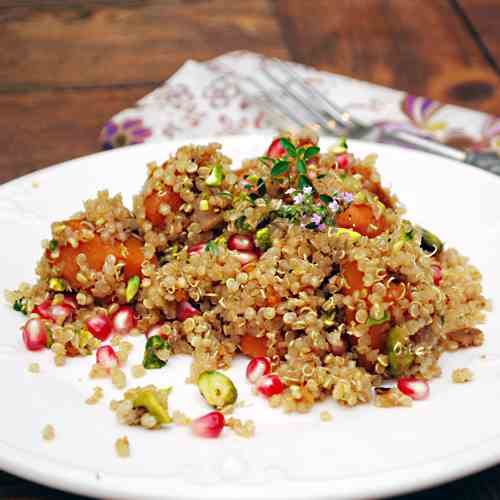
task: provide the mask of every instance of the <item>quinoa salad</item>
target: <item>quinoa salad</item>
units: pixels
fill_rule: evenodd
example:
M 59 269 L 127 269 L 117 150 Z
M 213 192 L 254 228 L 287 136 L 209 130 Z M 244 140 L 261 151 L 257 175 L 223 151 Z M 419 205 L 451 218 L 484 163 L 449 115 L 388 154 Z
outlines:
M 254 394 L 287 412 L 308 412 L 316 403 L 330 398 L 342 405 L 373 404 L 378 407 L 411 406 L 413 401 L 429 397 L 429 381 L 441 375 L 439 360 L 444 352 L 482 345 L 484 333 L 478 328 L 490 306 L 482 293 L 481 274 L 467 259 L 430 231 L 406 219 L 404 206 L 385 186 L 375 165 L 375 154 L 358 159 L 343 139 L 326 151 L 320 150 L 318 139 L 310 130 L 299 134 L 283 133 L 273 139 L 267 151 L 255 151 L 255 157 L 234 166 L 218 143 L 182 146 L 162 164 L 150 163 L 131 207 L 125 207 L 120 194 L 112 196 L 105 190 L 83 203 L 83 211 L 54 222 L 35 271 L 39 281 L 5 292 L 13 309 L 27 316 L 21 330 L 25 347 L 31 351 L 52 350 L 56 366 L 63 366 L 77 356 L 88 356 L 89 377 L 96 380 L 109 378 L 117 389 L 124 390 L 122 399 L 110 403 L 120 423 L 154 430 L 172 424 L 189 426 L 198 437 L 218 437 L 225 427 L 246 438 L 256 432 L 252 420 L 243 422 L 233 416 L 240 404 L 237 387 L 224 372 L 237 354 L 248 356 L 247 382 L 254 385 Z M 124 371 L 132 346 L 127 336 L 144 336 L 142 364 L 129 367 L 134 378 L 140 379 L 150 370 L 164 370 L 168 380 L 169 358 L 182 353 L 193 358 L 186 382 L 197 385 L 211 412 L 196 418 L 168 409 L 168 396 L 173 387 L 129 386 Z M 125 458 L 130 451 L 127 437 L 117 440 L 116 453 Z M 472 381 L 472 373 L 466 369 L 453 374 L 453 382 Z M 86 404 L 96 404 L 104 394 L 98 385 Z M 322 411 L 320 417 L 323 422 L 332 420 L 329 411 Z M 29 372 L 39 373 L 38 363 L 31 363 Z

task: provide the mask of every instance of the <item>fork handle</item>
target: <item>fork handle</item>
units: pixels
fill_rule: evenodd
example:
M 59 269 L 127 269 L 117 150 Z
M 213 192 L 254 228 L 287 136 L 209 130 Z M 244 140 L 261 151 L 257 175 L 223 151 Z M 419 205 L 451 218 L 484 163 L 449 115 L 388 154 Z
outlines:
M 405 131 L 393 131 L 392 133 L 384 132 L 383 137 L 391 139 L 395 139 L 407 145 L 432 153 L 452 159 L 457 161 L 464 162 L 467 160 L 467 154 L 466 152 L 430 139 L 424 138 Z

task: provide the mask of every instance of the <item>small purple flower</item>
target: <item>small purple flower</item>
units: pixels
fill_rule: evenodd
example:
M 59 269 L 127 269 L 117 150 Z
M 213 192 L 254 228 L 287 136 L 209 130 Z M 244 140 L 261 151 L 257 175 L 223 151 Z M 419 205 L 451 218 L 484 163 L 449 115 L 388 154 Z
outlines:
M 339 197 L 342 199 L 347 203 L 352 203 L 353 201 L 353 194 L 349 192 L 344 192 L 339 195 Z
M 314 213 L 311 217 L 311 222 L 317 226 L 319 226 L 321 223 L 322 219 L 320 215 L 316 213 Z
M 332 212 L 336 213 L 339 209 L 339 203 L 335 199 L 327 205 Z
M 300 225 L 301 230 L 302 229 L 306 229 L 306 224 L 302 222 Z
M 106 150 L 127 145 L 144 143 L 146 139 L 152 136 L 152 130 L 144 126 L 143 120 L 140 118 L 128 118 L 120 122 L 115 122 L 111 121 L 106 124 L 101 131 L 99 139 L 102 149 Z
M 294 203 L 297 204 L 301 204 L 304 200 L 304 195 L 301 193 L 297 193 L 293 198 Z
M 318 229 L 318 230 L 323 231 L 326 229 L 326 224 L 323 223 L 319 224 Z
M 304 192 L 302 193 L 308 194 L 308 195 L 312 193 L 312 187 L 308 186 L 304 187 L 302 191 Z

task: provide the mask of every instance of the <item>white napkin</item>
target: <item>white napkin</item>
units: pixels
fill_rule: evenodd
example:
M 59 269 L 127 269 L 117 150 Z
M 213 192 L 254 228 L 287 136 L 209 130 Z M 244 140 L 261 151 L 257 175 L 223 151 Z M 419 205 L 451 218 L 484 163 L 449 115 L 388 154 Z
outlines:
M 138 101 L 134 107 L 126 109 L 114 116 L 103 128 L 100 135 L 100 142 L 103 149 L 146 142 L 159 142 L 167 139 L 182 138 L 210 137 L 224 135 L 260 133 L 271 134 L 277 129 L 289 126 L 286 122 L 277 122 L 274 114 L 248 97 L 249 86 L 245 83 L 245 76 L 256 79 L 267 88 L 273 88 L 262 76 L 261 66 L 266 63 L 266 58 L 257 54 L 239 51 L 226 54 L 206 62 L 187 61 L 179 70 L 160 87 Z M 455 146 L 477 150 L 494 150 L 500 154 L 500 118 L 450 105 L 445 105 L 427 98 L 414 96 L 392 89 L 295 64 L 294 69 L 309 83 L 337 104 L 351 113 L 354 117 L 383 129 L 404 129 L 431 136 L 438 140 Z

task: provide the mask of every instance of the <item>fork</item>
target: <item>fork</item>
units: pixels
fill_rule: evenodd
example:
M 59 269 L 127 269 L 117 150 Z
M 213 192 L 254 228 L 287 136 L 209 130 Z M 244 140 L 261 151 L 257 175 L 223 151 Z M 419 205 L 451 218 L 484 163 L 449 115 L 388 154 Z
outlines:
M 372 125 L 367 125 L 356 119 L 348 112 L 337 105 L 312 86 L 307 84 L 290 65 L 277 59 L 272 59 L 262 65 L 262 71 L 267 80 L 280 89 L 310 116 L 314 119 L 313 123 L 304 119 L 302 115 L 284 103 L 257 80 L 250 77 L 245 80 L 256 87 L 269 103 L 289 118 L 292 122 L 301 127 L 312 126 L 319 129 L 328 135 L 338 136 L 343 135 L 351 138 L 379 142 L 390 141 L 472 165 L 486 171 L 500 175 L 500 157 L 494 152 L 486 152 L 464 151 L 407 131 L 383 131 Z M 294 87 L 300 89 L 299 93 Z

